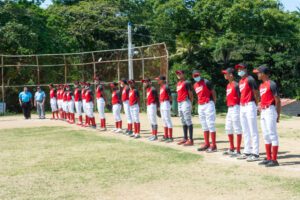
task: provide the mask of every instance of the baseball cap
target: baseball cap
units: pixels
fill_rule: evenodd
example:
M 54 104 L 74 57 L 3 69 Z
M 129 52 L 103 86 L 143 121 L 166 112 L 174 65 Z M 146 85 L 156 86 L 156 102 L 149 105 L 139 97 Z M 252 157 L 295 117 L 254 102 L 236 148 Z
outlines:
M 184 71 L 182 70 L 177 70 L 174 72 L 178 75 L 184 74 Z
M 246 69 L 247 67 L 247 65 L 243 63 L 238 63 L 240 64 L 235 65 L 235 69 Z
M 232 68 L 227 68 L 226 70 L 222 70 L 222 73 L 225 74 L 233 74 L 234 73 L 234 69 Z
M 155 80 L 161 80 L 165 81 L 166 79 L 166 77 L 162 75 L 160 75 L 160 76 L 155 78 Z
M 135 81 L 132 79 L 131 79 L 127 81 L 129 82 L 127 83 L 131 84 L 135 84 Z
M 111 82 L 113 83 L 110 83 L 110 87 L 115 87 L 119 85 L 115 82 Z
M 270 74 L 270 70 L 267 66 L 261 65 L 261 66 L 253 70 L 253 73 L 259 73 Z
M 199 70 L 193 70 L 192 74 L 194 78 L 195 77 L 200 76 L 200 74 L 201 74 Z
M 149 82 L 150 82 L 152 81 L 148 78 L 141 80 L 142 83 Z
M 122 78 L 119 82 L 122 82 L 126 84 L 127 83 L 127 79 L 126 78 Z

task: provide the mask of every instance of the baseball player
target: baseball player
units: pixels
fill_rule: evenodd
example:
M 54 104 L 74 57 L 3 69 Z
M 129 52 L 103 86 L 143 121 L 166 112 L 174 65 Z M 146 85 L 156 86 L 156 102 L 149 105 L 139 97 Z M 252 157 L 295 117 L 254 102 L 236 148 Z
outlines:
M 238 70 L 238 75 L 242 78 L 239 82 L 239 87 L 241 95 L 240 98 L 240 118 L 242 129 L 244 136 L 244 151 L 242 155 L 237 158 L 239 159 L 247 159 L 248 162 L 259 161 L 259 139 L 257 123 L 257 112 L 258 94 L 258 90 L 256 82 L 252 76 L 248 75 L 247 68 L 246 64 L 239 64 L 234 67 Z
M 67 93 L 66 89 L 67 85 L 63 86 L 62 94 L 61 92 L 63 102 L 62 103 L 63 115 L 63 119 L 68 122 L 69 122 L 68 106 L 67 103 Z
M 63 112 L 63 108 L 62 106 L 63 102 L 62 97 L 63 91 L 63 87 L 61 84 L 56 87 L 58 87 L 57 94 L 57 103 L 59 114 L 60 119 L 62 120 L 64 119 Z
M 79 87 L 79 83 L 77 80 L 74 84 L 75 89 L 74 91 L 74 95 L 75 107 L 76 113 L 78 116 L 78 121 L 77 125 L 83 126 L 81 125 L 83 125 L 82 112 L 82 102 L 81 89 Z
M 67 101 L 68 113 L 68 117 L 69 121 L 67 121 L 71 124 L 74 124 L 75 122 L 75 114 L 74 105 L 75 107 L 74 99 L 74 95 L 72 91 L 71 92 L 70 87 L 68 84 L 66 87 Z
M 118 133 L 122 133 L 122 127 L 121 110 L 122 106 L 121 97 L 121 93 L 118 87 L 118 84 L 114 82 L 115 83 L 111 83 L 110 85 L 112 92 L 112 96 L 111 100 L 112 106 L 113 115 L 115 120 L 115 128 L 111 131 Z
M 279 123 L 281 107 L 281 101 L 278 92 L 277 87 L 275 82 L 269 79 L 270 71 L 268 67 L 264 66 L 263 65 L 253 71 L 258 75 L 258 79 L 262 81 L 262 83 L 259 88 L 260 94 L 261 126 L 264 138 L 266 153 L 266 159 L 259 163 L 259 165 L 264 165 L 267 167 L 271 167 L 280 166 L 277 160 L 278 148 L 279 144 L 276 123 Z
M 148 120 L 150 121 L 151 125 L 152 132 L 152 136 L 148 138 L 150 142 L 151 141 L 154 141 L 158 139 L 157 136 L 158 129 L 157 120 L 157 107 L 159 107 L 159 104 L 158 93 L 155 87 L 152 86 L 152 83 L 150 79 L 143 79 L 142 81 L 143 85 L 146 90 L 146 94 L 147 98 L 146 100 L 147 108 L 147 112 Z
M 138 89 L 135 88 L 135 82 L 134 80 L 130 80 L 128 81 L 130 89 L 129 96 L 129 101 L 130 111 L 134 124 L 134 134 L 130 134 L 130 137 L 134 137 L 135 139 L 140 138 L 140 128 L 139 111 L 139 94 Z
M 238 82 L 234 81 L 234 69 L 232 68 L 227 68 L 226 70 L 222 70 L 223 75 L 224 73 L 224 77 L 229 83 L 227 84 L 226 93 L 226 98 L 228 110 L 226 117 L 226 122 L 225 129 L 226 133 L 228 136 L 230 146 L 228 150 L 223 153 L 225 155 L 231 155 L 231 157 L 236 157 L 241 155 L 240 149 L 241 149 L 242 134 L 242 130 L 240 122 L 240 94 Z M 234 139 L 234 134 L 236 134 L 237 138 L 237 143 L 236 150 L 235 152 Z
M 92 128 L 96 128 L 96 124 L 94 114 L 94 100 L 93 93 L 90 87 L 90 83 L 86 83 L 85 92 L 86 109 L 87 121 L 86 126 L 89 126 L 90 123 Z
M 199 118 L 204 134 L 204 143 L 199 149 L 198 147 L 198 151 L 215 152 L 217 151 L 216 138 L 216 130 L 215 126 L 216 114 L 215 106 L 216 100 L 216 93 L 213 87 L 211 82 L 203 78 L 201 78 L 201 75 L 199 70 L 194 70 L 192 74 L 193 78 L 195 82 L 194 86 L 193 86 L 197 96 L 198 101 L 198 112 Z M 211 136 L 211 145 L 209 141 L 209 140 Z
M 124 78 L 120 80 L 120 85 L 123 89 L 122 90 L 122 96 L 123 108 L 126 116 L 127 122 L 127 129 L 125 133 L 129 135 L 131 135 L 133 133 L 132 130 L 132 119 L 130 110 L 129 101 L 129 93 L 130 89 L 128 85 L 127 80 Z
M 185 80 L 184 71 L 182 70 L 178 70 L 176 71 L 177 79 L 178 77 L 179 81 L 177 84 L 177 89 L 178 97 L 177 95 L 179 117 L 180 116 L 183 127 L 184 138 L 176 144 L 179 144 L 177 145 L 192 146 L 193 144 L 193 129 L 192 118 L 191 114 L 192 108 L 193 95 L 191 87 L 191 84 Z M 188 137 L 188 131 L 189 133 L 189 140 Z
M 167 83 L 166 85 L 166 77 L 164 76 L 160 76 L 156 78 L 157 81 L 160 86 L 160 95 L 159 93 L 160 108 L 161 116 L 163 121 L 164 127 L 164 135 L 161 141 L 165 141 L 168 143 L 173 142 L 173 125 L 171 119 L 171 103 L 172 105 L 171 96 L 171 91 L 168 85 Z
M 58 114 L 57 99 L 57 95 L 56 90 L 53 84 L 49 84 L 50 94 L 49 93 L 50 99 L 50 103 L 52 114 L 52 118 L 51 118 L 52 120 L 57 119 L 58 119 Z M 55 117 L 56 115 L 56 119 Z
M 85 99 L 86 91 L 86 84 L 85 82 L 81 82 L 82 90 L 81 89 L 82 104 L 83 111 L 85 115 L 85 124 L 84 122 L 82 126 L 87 127 L 89 126 L 89 122 L 86 108 L 86 97 Z
M 95 79 L 96 90 L 97 108 L 97 109 L 99 113 L 100 123 L 100 130 L 102 131 L 106 131 L 106 127 L 105 110 L 105 105 L 106 99 L 104 90 L 104 86 L 105 85 L 101 84 L 100 79 L 101 78 L 97 77 Z

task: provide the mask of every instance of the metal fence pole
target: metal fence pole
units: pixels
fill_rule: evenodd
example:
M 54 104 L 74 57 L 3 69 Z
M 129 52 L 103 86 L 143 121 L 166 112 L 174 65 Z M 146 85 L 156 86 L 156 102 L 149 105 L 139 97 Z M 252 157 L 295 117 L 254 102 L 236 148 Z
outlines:
M 40 70 L 38 56 L 36 56 L 36 57 L 37 71 L 37 78 L 38 86 L 40 83 Z
M 1 82 L 2 86 L 1 84 L 2 92 L 2 104 L 3 116 L 5 113 L 4 111 L 5 105 L 4 106 L 5 101 L 5 96 L 4 92 L 5 94 L 4 81 L 4 59 L 2 55 L 1 57 L 1 76 L 2 84 Z
M 142 61 L 141 59 L 142 63 L 142 78 L 145 79 L 145 67 L 144 56 L 143 52 L 141 48 L 139 48 L 139 52 L 140 50 Z M 146 102 L 145 104 L 146 94 L 145 89 L 142 85 L 143 91 L 143 102 L 142 106 L 143 104 L 143 109 L 146 110 Z
M 93 66 L 93 75 L 94 79 L 96 76 L 96 64 L 95 59 L 94 52 L 92 52 Z
M 67 82 L 67 67 L 65 55 L 63 55 L 64 61 L 64 71 L 65 85 Z

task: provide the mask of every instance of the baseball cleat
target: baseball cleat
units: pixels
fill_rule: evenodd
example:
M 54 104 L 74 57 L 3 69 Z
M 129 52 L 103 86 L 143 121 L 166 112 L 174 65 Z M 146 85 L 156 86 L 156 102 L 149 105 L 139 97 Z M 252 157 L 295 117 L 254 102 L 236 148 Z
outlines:
M 133 134 L 129 135 L 129 137 L 135 137 L 136 134 L 131 133 Z
M 264 160 L 258 163 L 258 165 L 267 165 L 270 161 L 271 163 L 271 160 L 267 160 L 266 157 Z
M 114 128 L 110 131 L 112 132 L 116 132 L 117 130 L 117 128 Z
M 218 152 L 217 151 L 217 147 L 216 146 L 212 146 L 210 147 L 205 151 L 208 153 Z
M 183 139 L 176 144 L 181 145 L 187 142 L 187 140 L 185 139 Z
M 114 132 L 119 133 L 123 133 L 122 129 L 118 129 Z
M 129 131 L 129 132 L 125 134 L 129 136 L 133 135 L 133 131 Z
M 250 154 L 242 154 L 236 158 L 239 160 L 243 160 L 246 159 L 252 155 Z
M 167 141 L 169 139 L 167 138 L 164 136 L 163 135 L 163 139 L 162 137 L 160 141 L 163 142 Z
M 102 127 L 101 129 L 100 127 L 100 131 L 106 131 L 107 129 Z
M 235 151 L 234 153 L 229 156 L 232 158 L 233 158 L 241 156 L 241 152 L 237 152 Z
M 168 138 L 166 141 L 166 143 L 172 143 L 173 142 L 173 138 Z
M 226 150 L 228 151 L 223 152 L 223 155 L 231 155 L 235 153 L 235 151 L 231 149 Z
M 90 126 L 91 128 L 96 129 L 96 128 L 95 124 L 94 126 Z
M 256 155 L 254 154 L 252 155 L 247 158 L 247 162 L 252 162 L 259 161 L 259 155 Z
M 183 145 L 184 146 L 193 146 L 194 144 L 193 140 L 189 140 L 191 139 L 187 140 Z
M 279 164 L 277 160 L 271 160 L 270 162 L 265 165 L 265 167 L 274 167 L 279 166 Z
M 134 137 L 134 139 L 136 139 L 140 138 L 140 134 L 135 134 Z
M 147 139 L 150 141 L 154 141 L 158 139 L 156 135 L 153 136 Z
M 208 145 L 205 145 L 201 146 L 201 147 L 196 150 L 198 151 L 205 151 L 210 147 Z

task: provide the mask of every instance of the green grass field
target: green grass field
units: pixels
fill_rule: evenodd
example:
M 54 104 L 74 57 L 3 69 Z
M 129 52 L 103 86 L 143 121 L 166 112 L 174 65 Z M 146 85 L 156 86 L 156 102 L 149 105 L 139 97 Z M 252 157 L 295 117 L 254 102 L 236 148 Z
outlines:
M 199 155 L 170 148 L 157 146 L 134 140 L 125 140 L 102 136 L 98 133 L 84 130 L 76 131 L 62 127 L 40 127 L 40 128 L 0 130 L 0 199 L 126 199 L 124 194 L 130 195 L 130 199 L 175 199 L 186 192 L 186 196 L 192 199 L 199 199 L 206 192 L 215 193 L 216 197 L 243 197 L 247 198 L 254 195 L 248 192 L 257 191 L 266 194 L 270 193 L 267 199 L 288 195 L 289 199 L 295 199 L 300 197 L 300 183 L 298 179 L 279 177 L 268 174 L 258 176 L 253 168 L 245 169 L 241 166 L 235 165 L 225 165 L 221 163 L 209 164 L 203 162 L 203 158 Z M 149 191 L 151 195 L 158 193 L 159 196 L 148 196 Z

